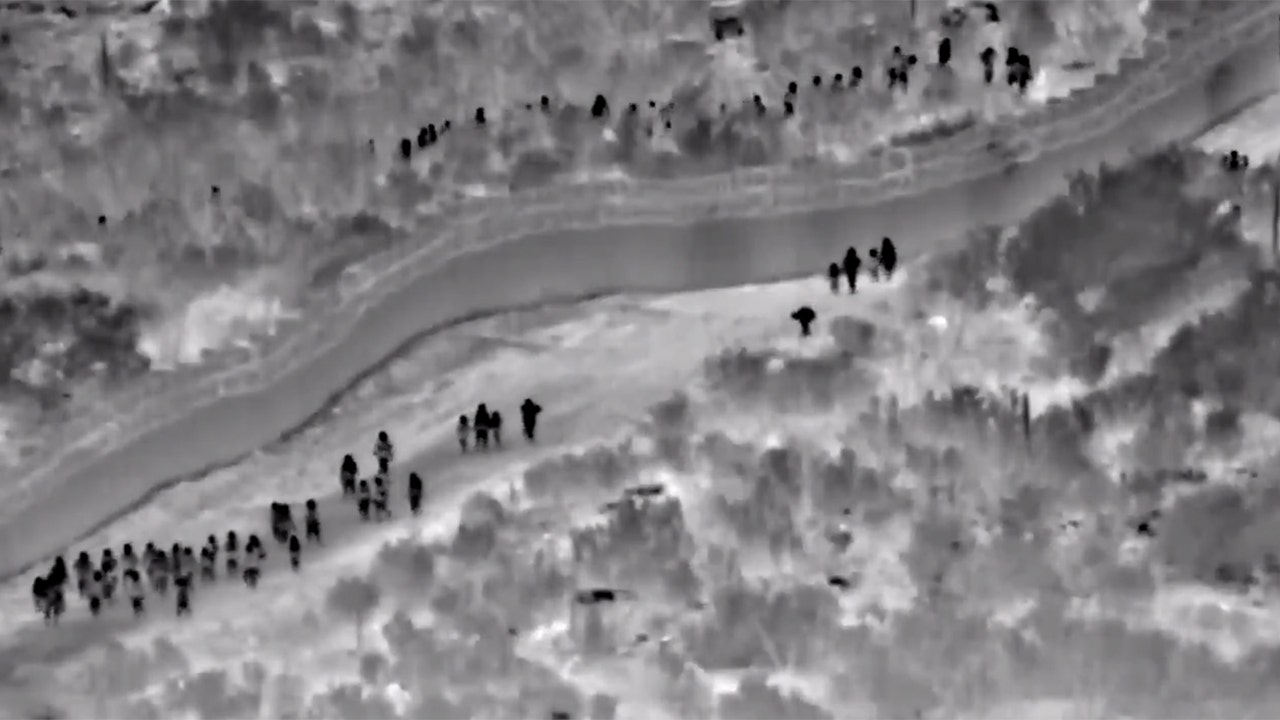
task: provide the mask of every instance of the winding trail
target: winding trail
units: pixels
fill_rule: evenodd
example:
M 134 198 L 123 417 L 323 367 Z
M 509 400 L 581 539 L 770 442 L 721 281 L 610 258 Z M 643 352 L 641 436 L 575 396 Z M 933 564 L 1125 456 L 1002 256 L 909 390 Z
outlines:
M 1191 137 L 1278 88 L 1278 1 L 1223 3 L 1210 19 L 1173 35 L 1175 44 L 1151 43 L 1144 58 L 1124 62 L 1116 75 L 1003 126 L 977 128 L 927 145 L 899 148 L 843 168 L 774 168 L 710 178 L 620 183 L 588 188 L 554 188 L 507 201 L 481 201 L 457 208 L 440 234 L 376 260 L 359 285 L 317 300 L 333 307 L 309 310 L 308 321 L 257 358 L 216 372 L 206 368 L 151 380 L 106 414 L 83 418 L 61 438 L 65 452 L 23 472 L 0 499 L 0 577 L 10 578 L 174 483 L 229 463 L 299 426 L 378 363 L 418 336 L 479 316 L 545 303 L 622 292 L 671 292 L 765 282 L 814 274 L 851 244 L 868 245 L 893 235 L 906 259 L 958 245 L 974 225 L 1015 223 L 1066 187 L 1066 175 Z

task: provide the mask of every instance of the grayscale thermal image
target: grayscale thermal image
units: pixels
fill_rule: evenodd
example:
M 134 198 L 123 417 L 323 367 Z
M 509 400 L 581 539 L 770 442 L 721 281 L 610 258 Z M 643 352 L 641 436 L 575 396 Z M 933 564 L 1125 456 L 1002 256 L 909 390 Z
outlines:
M 1280 688 L 1280 0 L 0 0 L 0 718 L 716 720 L 1275 718 Z

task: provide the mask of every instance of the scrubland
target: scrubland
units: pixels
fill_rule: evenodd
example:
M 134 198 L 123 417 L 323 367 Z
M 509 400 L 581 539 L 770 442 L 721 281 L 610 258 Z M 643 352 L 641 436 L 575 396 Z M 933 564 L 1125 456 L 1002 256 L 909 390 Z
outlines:
M 1277 701 L 1272 684 L 1280 628 L 1274 621 L 1280 552 L 1273 532 L 1280 503 L 1268 482 L 1279 424 L 1266 376 L 1276 291 L 1257 251 L 1243 244 L 1231 221 L 1188 189 L 1213 158 L 1171 151 L 1133 166 L 1076 178 L 1072 195 L 1050 204 L 1019 228 L 976 233 L 966 251 L 924 261 L 869 312 L 828 319 L 812 343 L 743 342 L 707 356 L 694 382 L 651 406 L 645 418 L 619 435 L 553 454 L 466 495 L 458 506 L 347 565 L 309 602 L 289 601 L 289 618 L 272 626 L 273 647 L 238 645 L 228 661 L 209 663 L 206 648 L 111 643 L 80 658 L 63 681 L 68 693 L 131 716 L 500 717 L 991 717 L 1026 716 L 1265 717 Z M 1168 340 L 1140 347 L 1142 363 L 1115 350 L 1131 334 L 1173 318 Z M 1204 277 L 1241 288 L 1207 307 L 1193 301 L 1207 291 Z M 1010 392 L 1029 392 L 1032 411 L 1025 426 Z M 1065 234 L 1088 245 L 1092 255 L 1064 254 Z M 575 594 L 589 588 L 613 590 L 613 598 Z
M 205 353 L 271 330 L 279 317 L 304 310 L 306 293 L 333 285 L 346 269 L 381 249 L 431 231 L 441 206 L 466 193 L 505 194 L 618 170 L 634 176 L 688 175 L 807 158 L 821 149 L 895 132 L 919 116 L 1008 113 L 1024 102 L 1004 89 L 981 91 L 970 72 L 933 73 L 896 101 L 880 90 L 883 59 L 895 43 L 928 57 L 941 6 L 921 2 L 915 24 L 897 4 L 747 4 L 742 12 L 750 34 L 740 43 L 716 44 L 710 34 L 706 3 L 342 3 L 170 0 L 163 3 L 20 3 L 0 11 L 4 179 L 1 191 L 5 327 L 1 380 L 10 447 L 20 447 L 37 424 L 56 423 L 99 403 L 155 366 L 200 362 Z M 1144 33 L 1141 11 L 1109 2 L 1012 5 L 1000 26 L 983 28 L 972 20 L 957 58 L 981 41 L 1044 47 L 1044 68 L 1088 65 L 1084 79 L 1136 48 Z M 756 117 L 749 100 L 757 92 L 776 110 L 787 82 L 848 72 L 857 62 L 869 76 L 858 103 L 806 91 L 794 127 Z M 448 140 L 399 162 L 397 142 L 452 119 Z M 598 91 L 611 98 L 611 138 L 585 110 Z M 542 94 L 576 105 L 547 115 L 525 108 Z M 474 127 L 472 114 L 481 105 L 489 111 L 485 128 Z M 625 102 L 639 103 L 637 116 L 626 114 Z M 659 112 L 672 101 L 681 112 Z

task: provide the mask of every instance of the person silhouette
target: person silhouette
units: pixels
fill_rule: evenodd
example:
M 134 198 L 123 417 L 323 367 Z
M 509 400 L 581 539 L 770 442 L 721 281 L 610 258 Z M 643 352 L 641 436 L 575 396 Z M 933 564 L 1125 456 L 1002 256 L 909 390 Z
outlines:
M 471 429 L 467 415 L 461 415 L 458 420 L 456 426 L 456 433 L 458 442 L 462 453 L 466 453 L 468 449 L 468 444 L 471 433 Z
M 989 46 L 980 52 L 980 59 L 983 66 L 983 75 L 985 84 L 991 84 L 994 77 L 994 65 L 996 54 L 995 49 Z
M 488 445 L 490 418 L 489 413 L 485 404 L 481 402 L 474 414 L 473 426 L 475 434 L 475 442 L 477 450 L 488 450 Z
M 891 279 L 897 263 L 897 255 L 895 246 L 890 238 L 884 237 L 878 252 L 879 266 L 884 271 L 886 280 Z
M 950 38 L 943 37 L 939 42 L 937 49 L 937 61 L 939 66 L 943 67 L 947 67 L 951 58 L 952 51 Z
M 835 262 L 831 262 L 827 269 L 827 274 L 831 291 L 834 295 L 839 293 L 839 284 L 841 273 L 841 268 L 839 264 Z
M 528 441 L 533 442 L 535 438 L 538 415 L 542 412 L 542 407 L 527 397 L 520 406 L 520 411 L 523 431 L 525 436 Z
M 812 308 L 806 305 L 799 308 L 791 313 L 790 317 L 800 325 L 800 332 L 801 338 L 811 336 L 811 325 L 816 319 L 816 313 Z
M 856 293 L 857 275 L 861 265 L 861 261 L 855 248 L 850 247 L 844 256 L 842 265 L 848 286 L 850 294 Z
M 411 513 L 416 516 L 420 514 L 424 491 L 423 482 L 419 474 L 415 472 L 411 472 L 408 479 L 408 500 Z

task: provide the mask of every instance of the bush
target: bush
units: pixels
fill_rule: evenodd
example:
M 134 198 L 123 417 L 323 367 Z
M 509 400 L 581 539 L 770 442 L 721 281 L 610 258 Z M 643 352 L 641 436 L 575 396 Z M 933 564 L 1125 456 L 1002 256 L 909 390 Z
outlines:
M 370 578 L 393 596 L 402 600 L 412 601 L 426 596 L 434 580 L 435 558 L 432 549 L 413 539 L 406 537 L 383 545 L 376 556 Z
M 331 587 L 326 597 L 326 606 L 333 614 L 350 619 L 355 626 L 357 650 L 362 647 L 364 625 L 368 617 L 379 604 L 381 597 L 378 586 L 367 579 L 350 577 L 340 580 Z

